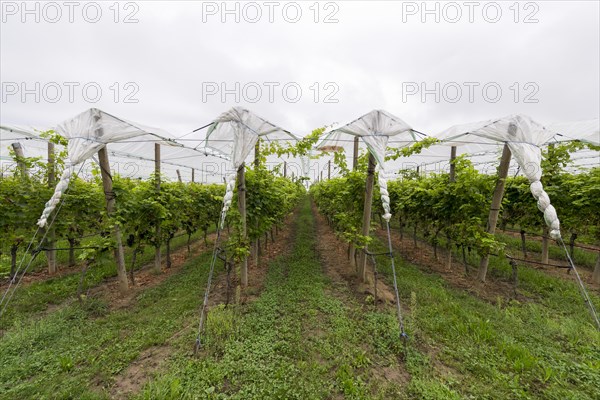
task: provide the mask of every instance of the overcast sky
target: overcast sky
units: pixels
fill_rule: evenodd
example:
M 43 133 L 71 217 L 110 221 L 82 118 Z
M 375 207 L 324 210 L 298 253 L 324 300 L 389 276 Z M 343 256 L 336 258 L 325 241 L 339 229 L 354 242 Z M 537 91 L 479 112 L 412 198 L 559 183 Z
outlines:
M 528 114 L 543 123 L 598 118 L 600 106 L 600 10 L 598 1 L 476 2 L 428 2 L 426 11 L 421 2 L 364 1 L 308 2 L 227 2 L 125 2 L 115 7 L 113 1 L 89 4 L 78 2 L 71 6 L 58 1 L 49 6 L 42 2 L 29 2 L 25 11 L 21 2 L 3 1 L 0 38 L 1 123 L 47 128 L 93 106 L 127 119 L 163 128 L 177 137 L 207 123 L 233 105 L 246 107 L 272 122 L 301 135 L 323 125 L 348 122 L 378 107 L 398 116 L 417 129 L 432 135 L 451 125 L 519 113 Z

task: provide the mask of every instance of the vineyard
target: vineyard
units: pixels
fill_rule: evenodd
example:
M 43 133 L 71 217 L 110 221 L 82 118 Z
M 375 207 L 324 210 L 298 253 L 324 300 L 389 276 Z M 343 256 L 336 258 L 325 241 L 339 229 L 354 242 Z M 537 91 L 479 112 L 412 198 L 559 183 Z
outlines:
M 581 151 L 598 152 L 600 144 L 584 140 L 552 141 L 542 138 L 550 132 L 522 115 L 451 130 L 448 135 L 426 136 L 385 111 L 374 111 L 341 128 L 322 127 L 301 138 L 243 109 L 233 108 L 204 127 L 203 147 L 182 144 L 160 132 L 93 109 L 38 136 L 49 149 L 48 157 L 31 157 L 12 146 L 12 164 L 0 177 L 0 273 L 2 296 L 0 323 L 0 399 L 56 398 L 61 399 L 341 399 L 596 399 L 600 397 L 600 331 L 596 309 L 600 308 L 600 165 L 574 170 L 574 155 Z M 177 164 L 177 178 L 164 172 L 167 161 L 183 159 L 220 156 L 229 166 L 213 183 L 183 179 L 179 170 L 199 163 Z M 468 151 L 456 152 L 461 132 L 488 142 L 496 169 L 490 174 L 479 169 Z M 448 149 L 449 169 L 430 173 L 393 164 L 437 148 Z M 143 158 L 152 165 L 145 177 L 126 176 L 112 169 L 108 159 L 111 146 L 121 146 L 115 155 Z M 303 166 L 295 175 L 287 170 L 293 159 Z M 508 174 L 511 154 L 519 164 L 514 174 Z M 310 178 L 311 164 L 319 169 Z

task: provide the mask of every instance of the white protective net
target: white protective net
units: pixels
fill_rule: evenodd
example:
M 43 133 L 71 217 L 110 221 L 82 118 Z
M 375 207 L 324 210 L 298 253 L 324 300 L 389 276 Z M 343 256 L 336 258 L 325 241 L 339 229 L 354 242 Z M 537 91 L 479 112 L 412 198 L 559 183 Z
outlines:
M 499 119 L 477 122 L 454 126 L 442 132 L 436 137 L 446 144 L 456 146 L 478 144 L 483 144 L 487 141 L 502 143 L 506 143 L 509 147 L 513 156 L 530 182 L 530 190 L 537 202 L 538 207 L 544 215 L 545 222 L 549 228 L 551 237 L 556 240 L 560 239 L 560 224 L 557 213 L 540 181 L 542 175 L 541 164 L 541 146 L 551 141 L 557 135 L 556 131 L 549 129 L 534 121 L 530 117 L 523 115 L 510 115 Z
M 600 119 L 594 119 L 590 120 L 577 121 L 563 122 L 559 122 L 546 125 L 549 130 L 557 134 L 551 139 L 558 142 L 573 141 L 577 140 L 582 142 L 591 144 L 596 146 L 600 146 Z
M 165 131 L 121 119 L 98 109 L 92 108 L 58 125 L 54 130 L 59 134 L 68 139 L 68 162 L 57 184 L 53 195 L 47 203 L 43 212 L 37 223 L 41 227 L 47 226 L 48 218 L 60 201 L 62 195 L 66 190 L 77 165 L 90 158 L 109 143 L 118 143 L 113 151 L 124 154 L 135 154 L 142 159 L 150 159 L 154 153 L 154 143 L 160 143 L 170 157 L 179 154 L 183 151 L 198 156 L 204 155 L 207 151 L 197 151 L 189 149 L 178 143 Z
M 206 135 L 205 147 L 230 157 L 230 170 L 225 177 L 226 191 L 221 216 L 221 229 L 228 211 L 231 206 L 237 170 L 243 164 L 254 148 L 259 138 L 268 143 L 274 141 L 298 141 L 297 137 L 291 133 L 271 123 L 241 107 L 235 107 L 223 113 L 210 125 Z
M 354 143 L 354 137 L 359 137 L 376 160 L 379 169 L 378 182 L 384 213 L 383 218 L 388 222 L 391 216 L 389 193 L 387 189 L 387 182 L 388 178 L 385 159 L 388 146 L 397 148 L 409 146 L 420 139 L 420 134 L 415 131 L 403 120 L 383 110 L 374 110 L 368 113 L 344 126 L 329 131 L 321 142 L 317 145 L 317 149 L 323 151 L 335 151 L 342 150 L 348 154 L 352 154 Z

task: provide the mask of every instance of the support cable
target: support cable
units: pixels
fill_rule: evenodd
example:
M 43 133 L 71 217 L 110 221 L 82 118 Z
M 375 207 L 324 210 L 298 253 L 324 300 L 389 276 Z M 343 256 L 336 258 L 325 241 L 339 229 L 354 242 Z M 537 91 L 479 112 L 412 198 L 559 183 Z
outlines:
M 568 250 L 561 236 L 558 241 L 562 246 L 568 261 L 575 275 L 577 283 L 578 283 L 580 292 L 586 304 L 595 323 L 598 330 L 600 331 L 600 321 L 599 319 L 593 303 L 578 272 L 572 260 Z
M 197 354 L 202 345 L 201 339 L 204 332 L 204 328 L 206 319 L 206 311 L 208 304 L 208 299 L 211 287 L 212 280 L 214 273 L 214 269 L 219 253 L 220 249 L 219 247 L 221 235 L 221 227 L 224 225 L 225 216 L 222 212 L 221 220 L 217 228 L 217 235 L 214 246 L 209 270 L 209 274 L 205 291 L 202 305 L 200 309 L 200 318 L 198 328 L 198 332 L 196 338 L 194 349 L 194 354 Z

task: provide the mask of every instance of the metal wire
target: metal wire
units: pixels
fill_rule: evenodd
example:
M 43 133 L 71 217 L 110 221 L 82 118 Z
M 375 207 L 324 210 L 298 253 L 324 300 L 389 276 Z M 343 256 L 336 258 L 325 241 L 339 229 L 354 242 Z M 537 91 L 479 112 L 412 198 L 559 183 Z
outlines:
M 559 241 L 563 248 L 569 262 L 573 271 L 579 286 L 580 292 L 586 304 L 595 323 L 598 330 L 600 331 L 600 321 L 599 319 L 593 303 L 577 270 L 571 258 L 568 250 L 561 236 L 558 241 Z
M 198 327 L 198 331 L 194 348 L 194 354 L 196 354 L 202 345 L 201 338 L 204 331 L 204 327 L 206 318 L 206 309 L 208 305 L 208 299 L 211 287 L 212 280 L 214 272 L 214 268 L 218 257 L 219 250 L 219 246 L 221 235 L 221 227 L 223 224 L 226 216 L 222 213 L 221 219 L 219 224 L 217 227 L 217 235 L 214 246 L 212 255 L 207 284 L 204 295 L 203 303 L 200 310 L 200 318 Z

